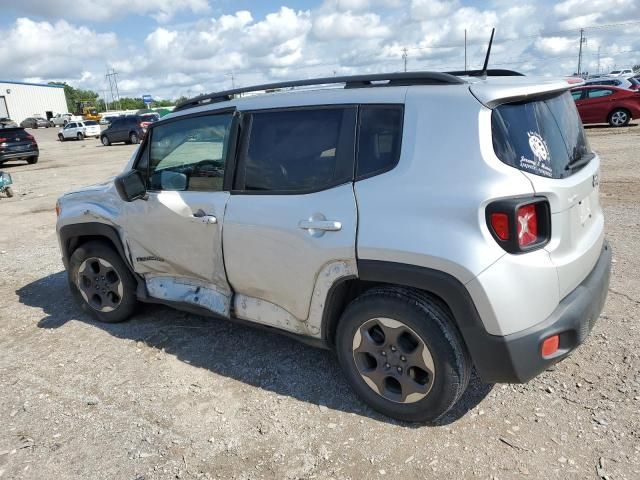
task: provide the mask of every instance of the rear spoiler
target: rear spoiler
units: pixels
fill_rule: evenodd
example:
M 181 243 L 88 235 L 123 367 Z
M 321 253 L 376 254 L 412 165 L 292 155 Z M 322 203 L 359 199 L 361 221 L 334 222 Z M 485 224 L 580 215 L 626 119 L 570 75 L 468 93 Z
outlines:
M 495 108 L 501 104 L 524 101 L 547 94 L 560 93 L 576 86 L 575 84 L 570 84 L 566 79 L 551 79 L 531 77 L 509 77 L 501 79 L 499 78 L 494 78 L 488 81 L 480 81 L 469 86 L 470 91 L 480 103 L 491 109 Z

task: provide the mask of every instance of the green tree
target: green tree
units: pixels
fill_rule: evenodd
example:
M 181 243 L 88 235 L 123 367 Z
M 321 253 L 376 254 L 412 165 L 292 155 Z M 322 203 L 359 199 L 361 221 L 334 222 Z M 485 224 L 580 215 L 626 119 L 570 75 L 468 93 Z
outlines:
M 62 85 L 64 88 L 68 111 L 72 113 L 82 113 L 82 106 L 93 106 L 98 107 L 98 93 L 91 90 L 76 89 L 65 82 L 49 82 L 50 85 Z M 56 112 L 59 113 L 66 113 L 64 112 Z

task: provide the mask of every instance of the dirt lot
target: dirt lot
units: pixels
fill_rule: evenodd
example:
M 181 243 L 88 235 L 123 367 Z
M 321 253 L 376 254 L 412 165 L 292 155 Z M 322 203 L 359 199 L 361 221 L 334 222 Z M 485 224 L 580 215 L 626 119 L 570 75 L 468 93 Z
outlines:
M 604 157 L 601 188 L 615 264 L 607 305 L 587 342 L 565 361 L 526 385 L 484 385 L 474 378 L 464 399 L 437 427 L 417 426 L 391 421 L 367 409 L 349 390 L 332 355 L 277 335 L 155 306 L 146 306 L 131 322 L 115 325 L 98 324 L 80 311 L 70 298 L 55 236 L 55 199 L 63 192 L 116 174 L 134 149 L 130 146 L 101 147 L 97 140 L 57 143 L 53 129 L 34 131 L 41 148 L 40 163 L 31 166 L 15 163 L 2 166 L 14 177 L 16 197 L 0 201 L 0 478 L 52 479 L 285 478 L 565 478 L 640 479 L 640 327 L 640 201 L 640 125 L 621 129 L 589 128 L 590 143 Z

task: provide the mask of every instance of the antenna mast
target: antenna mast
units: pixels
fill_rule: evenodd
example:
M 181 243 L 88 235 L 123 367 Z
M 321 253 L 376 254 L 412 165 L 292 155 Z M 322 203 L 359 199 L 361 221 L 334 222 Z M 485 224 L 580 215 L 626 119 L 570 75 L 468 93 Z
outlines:
M 490 56 L 491 49 L 495 31 L 495 26 L 492 30 L 488 47 L 484 63 L 483 68 L 481 72 L 481 76 L 486 79 L 487 74 L 488 64 Z

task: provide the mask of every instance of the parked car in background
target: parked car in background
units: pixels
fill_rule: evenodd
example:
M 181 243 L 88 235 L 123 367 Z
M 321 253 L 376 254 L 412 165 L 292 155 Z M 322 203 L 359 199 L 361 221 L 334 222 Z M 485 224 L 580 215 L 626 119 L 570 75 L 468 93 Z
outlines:
M 609 73 L 609 75 L 614 76 L 616 76 L 626 78 L 634 76 L 634 72 L 633 69 L 623 69 L 619 70 L 614 70 Z
M 7 117 L 0 117 L 0 128 L 17 127 L 19 127 L 17 123 L 11 119 Z
M 636 90 L 640 89 L 640 81 L 632 77 L 627 78 L 621 77 L 603 76 L 593 79 L 589 79 L 585 81 L 585 85 L 605 85 L 614 86 L 631 90 Z
M 31 128 L 35 129 L 40 128 L 48 128 L 51 126 L 51 122 L 45 118 L 39 117 L 29 117 L 20 122 L 20 127 L 25 128 Z
M 585 124 L 600 123 L 608 123 L 614 127 L 621 127 L 627 125 L 632 118 L 640 118 L 640 92 L 634 91 L 612 86 L 580 86 L 572 89 L 571 92 L 582 121 Z
M 95 121 L 87 121 L 83 122 L 70 122 L 61 129 L 59 130 L 58 137 L 60 141 L 72 139 L 82 140 L 86 137 L 95 137 L 96 139 L 100 137 L 100 125 Z
M 65 113 L 61 114 L 57 114 L 51 119 L 51 123 L 55 126 L 63 126 L 72 121 L 81 121 L 82 119 L 81 117 L 72 115 L 71 113 Z
M 141 124 L 143 128 L 148 128 L 151 124 L 156 122 L 160 119 L 160 115 L 157 113 L 146 113 L 140 115 L 141 120 L 142 120 Z
M 0 124 L 0 164 L 10 160 L 24 160 L 30 164 L 34 164 L 38 161 L 39 151 L 37 143 L 34 137 L 22 128 L 17 126 L 5 127 Z
M 139 143 L 146 133 L 146 128 L 143 124 L 143 118 L 139 116 L 122 116 L 114 119 L 111 123 L 108 128 L 103 131 L 100 138 L 103 145 L 108 146 L 114 143 L 120 142 L 136 144 Z

